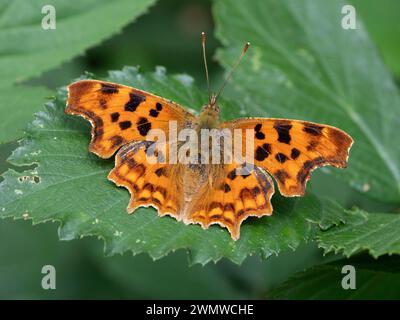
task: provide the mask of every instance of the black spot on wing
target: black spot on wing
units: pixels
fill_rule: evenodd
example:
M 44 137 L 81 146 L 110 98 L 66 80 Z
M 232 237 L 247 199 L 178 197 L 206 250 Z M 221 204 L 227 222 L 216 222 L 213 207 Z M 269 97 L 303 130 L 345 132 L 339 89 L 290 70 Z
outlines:
M 136 111 L 137 107 L 146 99 L 145 96 L 132 92 L 129 94 L 130 98 L 129 100 L 125 105 L 125 111 L 132 112 Z
M 321 126 L 316 125 L 312 124 L 306 124 L 305 126 L 304 124 L 303 131 L 304 131 L 309 134 L 313 135 L 314 136 L 319 136 L 323 133 L 322 132 L 323 127 Z
M 283 163 L 288 160 L 288 158 L 285 154 L 281 153 L 277 153 L 275 157 L 275 158 L 278 162 Z
M 146 136 L 149 131 L 150 131 L 151 127 L 151 123 L 149 122 L 148 122 L 147 118 L 142 117 L 140 118 L 139 118 L 136 124 L 139 132 L 142 136 Z
M 265 134 L 263 132 L 259 131 L 255 133 L 255 137 L 260 140 L 266 139 L 265 138 Z
M 156 106 L 157 111 L 161 111 L 162 109 L 162 104 L 158 102 L 157 101 Z
M 151 109 L 149 112 L 149 115 L 152 117 L 157 117 L 159 113 L 160 112 L 155 109 Z
M 229 185 L 225 183 L 224 186 L 224 192 L 227 193 L 231 191 L 231 189 Z
M 234 168 L 233 170 L 229 172 L 227 176 L 230 180 L 234 180 L 235 179 L 237 175 L 236 176 L 236 171 Z
M 115 85 L 110 84 L 106 83 L 102 83 L 101 86 L 101 92 L 105 94 L 114 94 L 119 92 L 118 89 L 119 88 Z
M 162 166 L 160 169 L 159 167 L 156 171 L 155 169 L 155 174 L 159 177 L 163 175 L 165 175 L 165 170 Z
M 291 150 L 291 158 L 294 160 L 298 158 L 300 154 L 300 151 L 298 149 L 294 148 Z
M 117 112 L 115 112 L 111 114 L 111 121 L 113 122 L 117 122 L 119 120 L 120 114 Z
M 292 125 L 285 123 L 278 123 L 274 125 L 274 127 L 278 134 L 278 141 L 286 144 L 290 144 L 291 138 L 290 134 L 290 130 L 292 127 Z
M 266 159 L 269 155 L 271 152 L 271 148 L 270 144 L 265 143 L 261 146 L 258 146 L 255 152 L 255 157 L 257 161 L 262 161 Z
M 121 130 L 125 130 L 131 127 L 132 124 L 131 121 L 123 121 L 119 123 L 119 125 L 121 129 Z

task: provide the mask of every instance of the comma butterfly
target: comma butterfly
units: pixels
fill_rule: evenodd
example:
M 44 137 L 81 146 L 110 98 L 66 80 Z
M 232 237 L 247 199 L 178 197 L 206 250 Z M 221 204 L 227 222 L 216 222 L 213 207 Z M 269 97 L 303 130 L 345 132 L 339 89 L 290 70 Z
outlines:
M 198 222 L 204 229 L 215 223 L 227 228 L 234 240 L 239 239 L 241 222 L 250 216 L 259 217 L 272 214 L 271 198 L 274 193 L 274 185 L 270 175 L 275 178 L 281 194 L 287 197 L 304 195 L 307 182 L 313 169 L 326 165 L 342 168 L 346 167 L 350 148 L 353 142 L 352 138 L 340 129 L 331 126 L 296 120 L 265 118 L 243 118 L 231 121 L 220 121 L 218 97 L 249 46 L 248 42 L 244 47 L 239 59 L 217 94 L 209 94 L 209 100 L 197 117 L 174 102 L 147 92 L 119 84 L 93 80 L 82 80 L 69 85 L 66 113 L 81 116 L 92 123 L 92 137 L 89 150 L 102 158 L 109 158 L 119 149 L 115 159 L 115 167 L 107 177 L 117 185 L 129 189 L 131 198 L 127 209 L 129 213 L 142 206 L 152 206 L 156 208 L 159 216 L 169 215 L 187 224 Z M 202 129 L 234 136 L 234 148 L 238 147 L 240 157 L 242 148 L 246 147 L 246 158 L 236 162 L 238 156 L 228 157 L 230 143 L 209 136 L 204 139 L 199 139 Z M 205 50 L 205 36 L 203 32 L 202 37 L 203 54 L 209 93 L 210 89 Z M 164 139 L 149 139 L 153 131 L 164 133 Z M 210 152 L 220 160 L 210 162 Z M 209 145 L 209 141 L 214 142 L 212 149 Z M 196 150 L 200 142 L 201 152 Z M 175 161 L 170 161 L 175 153 Z

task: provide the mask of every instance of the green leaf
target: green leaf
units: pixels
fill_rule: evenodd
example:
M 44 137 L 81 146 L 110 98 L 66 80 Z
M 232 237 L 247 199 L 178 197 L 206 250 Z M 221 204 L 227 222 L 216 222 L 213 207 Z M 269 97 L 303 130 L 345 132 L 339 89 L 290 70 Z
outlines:
M 219 265 L 211 264 L 204 266 L 199 265 L 187 266 L 187 258 L 185 252 L 177 252 L 167 256 L 163 259 L 155 262 L 149 257 L 142 254 L 132 257 L 131 254 L 119 255 L 105 258 L 97 255 L 97 263 L 106 275 L 112 279 L 123 288 L 134 292 L 141 297 L 152 299 L 211 299 L 242 298 L 248 295 L 235 288 L 229 273 Z M 173 284 L 173 290 L 171 290 L 171 284 Z
M 14 87 L 0 88 L 0 95 L 2 98 L 0 104 L 0 143 L 17 139 L 23 135 L 22 128 L 24 128 L 31 118 L 34 113 L 39 110 L 41 105 L 45 102 L 47 97 L 51 94 L 51 91 L 42 87 L 12 86 Z
M 275 289 L 270 293 L 269 298 L 276 299 L 400 299 L 400 256 L 394 257 L 385 257 L 376 261 L 370 258 L 362 257 L 355 258 L 348 260 L 342 260 L 332 263 L 311 268 L 303 272 L 296 274 L 279 287 Z M 356 289 L 343 289 L 341 282 L 348 272 L 342 274 L 342 267 L 346 265 L 351 265 L 355 267 L 356 275 Z
M 400 62 L 398 58 L 400 54 L 400 42 L 398 41 L 400 33 L 400 27 L 398 21 L 398 13 L 400 9 L 400 2 L 396 0 L 386 0 L 382 1 L 368 0 L 351 0 L 351 3 L 355 6 L 356 11 L 365 23 L 366 28 L 370 34 L 372 39 L 376 42 L 378 48 L 382 55 L 384 60 L 398 78 L 400 75 Z
M 142 0 L 138 1 L 124 0 L 109 1 L 105 0 L 84 0 L 75 2 L 59 0 L 13 0 L 0 4 L 0 70 L 2 70 L 2 76 L 0 80 L 0 86 L 8 85 L 13 82 L 28 79 L 54 67 L 82 53 L 87 49 L 99 43 L 119 31 L 127 24 L 145 12 L 149 6 L 153 4 L 156 0 Z M 53 5 L 56 11 L 56 29 L 43 30 L 42 25 L 42 20 L 46 15 L 41 13 L 44 5 Z
M 328 172 L 336 174 L 358 190 L 381 200 L 391 202 L 400 202 L 400 145 L 395 142 L 400 124 L 400 96 L 391 75 L 383 64 L 374 46 L 369 39 L 358 17 L 358 28 L 354 30 L 344 30 L 341 26 L 343 1 L 316 1 L 312 0 L 292 1 L 255 0 L 250 2 L 239 0 L 216 1 L 214 9 L 217 28 L 217 36 L 227 48 L 219 52 L 219 61 L 226 67 L 231 66 L 239 54 L 242 41 L 250 41 L 252 45 L 245 60 L 238 69 L 233 78 L 234 95 L 242 107 L 243 114 L 251 116 L 264 116 L 300 119 L 330 124 L 349 132 L 355 140 L 350 156 L 348 169 L 344 171 L 329 168 Z
M 46 224 L 33 227 L 29 221 L 13 221 L 9 219 L 1 221 L 0 228 L 0 240 L 3 245 L 0 248 L 0 257 L 1 261 L 0 270 L 0 299 L 97 299 L 117 299 L 122 297 L 127 299 L 132 297 L 132 292 L 127 293 L 106 279 L 99 270 L 99 266 L 88 259 L 83 247 L 90 239 L 76 243 L 69 243 L 57 241 L 54 224 Z M 56 280 L 57 290 L 42 290 L 41 280 L 44 275 L 41 274 L 42 266 L 52 264 L 56 269 Z
M 96 239 L 87 238 L 74 242 L 57 241 L 57 226 L 53 223 L 49 223 L 32 226 L 30 221 L 6 219 L 0 222 L 0 256 L 0 299 L 183 299 L 220 299 L 249 297 L 249 293 L 240 291 L 231 280 L 231 276 L 223 265 L 210 264 L 204 267 L 199 265 L 187 266 L 187 258 L 183 252 L 171 254 L 159 261 L 155 262 L 147 256 L 142 254 L 134 257 L 128 254 L 104 258 L 102 247 Z M 42 277 L 41 270 L 43 265 L 52 264 L 56 269 L 56 280 L 57 290 L 43 290 L 40 284 Z M 172 282 L 174 290 L 170 290 Z
M 77 117 L 66 116 L 64 112 L 66 95 L 65 89 L 59 91 L 57 97 L 54 101 L 47 103 L 45 110 L 39 113 L 29 129 L 28 136 L 9 159 L 15 165 L 37 164 L 37 168 L 20 173 L 10 170 L 3 174 L 5 180 L 0 185 L 0 215 L 4 217 L 9 216 L 30 218 L 36 223 L 52 220 L 61 221 L 60 235 L 61 239 L 71 239 L 86 235 L 97 235 L 105 240 L 106 249 L 109 254 L 121 253 L 129 250 L 134 253 L 147 252 L 154 258 L 161 258 L 169 252 L 181 248 L 189 250 L 191 262 L 204 264 L 211 260 L 217 261 L 222 257 L 226 257 L 237 263 L 241 263 L 248 254 L 261 254 L 264 258 L 289 248 L 294 249 L 301 243 L 313 239 L 320 227 L 327 228 L 344 220 L 342 209 L 327 201 L 321 202 L 310 194 L 303 198 L 290 199 L 274 196 L 274 216 L 257 219 L 249 219 L 242 225 L 240 241 L 234 242 L 225 229 L 215 226 L 205 231 L 198 225 L 185 225 L 169 217 L 158 218 L 154 209 L 142 208 L 129 215 L 125 212 L 130 197 L 126 189 L 118 188 L 106 178 L 114 164 L 113 160 L 103 160 L 88 152 L 90 129 L 88 123 Z M 167 76 L 163 68 L 159 68 L 153 73 L 144 75 L 138 73 L 135 68 L 125 68 L 124 70 L 111 72 L 107 80 L 144 89 L 173 100 L 185 106 L 199 107 L 208 99 L 192 83 L 192 79 L 185 75 Z M 233 114 L 237 113 L 237 105 L 222 100 L 223 108 Z
M 87 49 L 99 43 L 119 31 L 127 24 L 145 12 L 149 6 L 153 4 L 156 0 L 142 0 L 138 1 L 124 0 L 109 1 L 105 0 L 84 0 L 76 2 L 57 0 L 32 0 L 28 1 L 20 0 L 0 2 L 0 94 L 2 98 L 0 102 L 0 143 L 11 141 L 21 137 L 21 132 L 35 111 L 37 111 L 44 100 L 44 96 L 48 95 L 48 90 L 40 87 L 26 87 L 13 86 L 14 82 L 19 82 L 41 74 L 76 56 L 81 54 Z M 44 5 L 53 5 L 56 11 L 56 30 L 42 30 L 42 20 L 45 15 L 41 13 Z
M 400 254 L 400 214 L 392 213 L 369 213 L 359 210 L 349 211 L 346 217 L 346 224 L 331 228 L 325 231 L 321 231 L 318 237 L 319 246 L 323 248 L 326 252 L 340 252 L 347 256 L 350 256 L 362 250 L 367 250 L 372 256 L 376 258 L 382 255 L 389 254 Z

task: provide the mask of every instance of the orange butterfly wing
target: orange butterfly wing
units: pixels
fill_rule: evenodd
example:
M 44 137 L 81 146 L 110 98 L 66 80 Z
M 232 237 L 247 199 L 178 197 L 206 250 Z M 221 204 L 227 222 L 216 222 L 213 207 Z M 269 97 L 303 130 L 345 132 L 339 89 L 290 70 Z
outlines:
M 227 228 L 234 240 L 238 239 L 240 235 L 240 227 L 242 222 L 250 216 L 254 216 L 261 217 L 265 215 L 271 215 L 273 210 L 270 199 L 274 193 L 274 185 L 269 175 L 263 170 L 257 167 L 250 169 L 242 165 L 234 164 L 227 164 L 225 165 L 216 165 L 207 182 L 201 186 L 187 211 L 190 213 L 187 219 L 186 223 L 197 223 L 201 224 L 203 228 L 207 228 L 212 224 L 217 224 Z
M 151 206 L 156 207 L 160 216 L 168 214 L 179 220 L 183 195 L 183 186 L 179 178 L 182 174 L 183 167 L 179 164 L 169 164 L 162 160 L 151 164 L 146 151 L 153 141 L 146 141 L 146 136 L 151 129 L 159 129 L 163 131 L 166 139 L 165 148 L 166 154 L 157 156 L 168 159 L 169 155 L 168 135 L 170 121 L 177 121 L 177 132 L 184 127 L 192 125 L 195 120 L 194 116 L 175 103 L 152 94 L 133 88 L 113 83 L 93 80 L 83 80 L 71 84 L 68 88 L 67 114 L 80 115 L 92 123 L 92 139 L 89 147 L 90 151 L 103 158 L 109 158 L 122 146 L 115 158 L 115 167 L 107 177 L 117 185 L 127 188 L 131 194 L 131 199 L 127 209 L 129 213 L 141 206 Z
M 127 188 L 131 195 L 131 199 L 127 209 L 129 214 L 142 205 L 146 207 L 151 206 L 157 208 L 159 216 L 163 216 L 167 214 L 172 216 L 179 220 L 179 215 L 181 208 L 183 190 L 183 186 L 179 178 L 182 168 L 181 164 L 166 164 L 164 160 L 169 157 L 167 145 L 165 149 L 167 154 L 163 154 L 159 151 L 150 157 L 147 150 L 153 143 L 149 141 L 131 142 L 120 149 L 116 156 L 115 166 L 108 176 L 108 179 L 120 186 Z
M 222 128 L 237 129 L 242 130 L 243 150 L 245 150 L 246 140 L 245 129 L 254 129 L 254 164 L 266 170 L 276 179 L 281 194 L 288 197 L 304 195 L 307 181 L 308 181 L 312 170 L 318 167 L 329 165 L 341 168 L 346 168 L 350 149 L 353 142 L 352 138 L 345 132 L 335 127 L 305 121 L 281 119 L 257 118 L 245 118 L 222 123 Z
M 169 121 L 173 120 L 177 121 L 178 129 L 183 127 L 186 122 L 190 122 L 194 120 L 194 116 L 175 103 L 144 91 L 113 83 L 94 80 L 83 80 L 73 83 L 68 86 L 68 96 L 67 107 L 65 111 L 68 114 L 79 115 L 90 121 L 92 125 L 92 139 L 89 148 L 90 151 L 103 158 L 109 158 L 123 145 L 129 142 L 144 140 L 149 130 L 155 128 L 163 130 L 168 137 L 169 129 Z

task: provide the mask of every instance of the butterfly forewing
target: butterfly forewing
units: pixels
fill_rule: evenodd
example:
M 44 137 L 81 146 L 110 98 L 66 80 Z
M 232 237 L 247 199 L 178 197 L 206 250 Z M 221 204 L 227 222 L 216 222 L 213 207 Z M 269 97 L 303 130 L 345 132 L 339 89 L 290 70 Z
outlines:
M 103 158 L 109 158 L 123 145 L 130 142 L 145 140 L 146 136 L 150 130 L 155 128 L 163 130 L 168 138 L 169 126 L 169 121 L 176 121 L 179 129 L 187 122 L 192 122 L 195 117 L 178 105 L 172 102 L 152 94 L 136 89 L 118 84 L 93 80 L 83 80 L 71 84 L 68 88 L 68 99 L 66 113 L 70 114 L 79 115 L 92 122 L 92 139 L 89 150 Z
M 254 164 L 268 171 L 277 181 L 281 194 L 285 196 L 299 196 L 304 195 L 307 182 L 310 176 L 312 170 L 318 167 L 329 165 L 342 168 L 346 167 L 350 148 L 353 142 L 352 138 L 342 130 L 331 126 L 308 122 L 295 120 L 279 119 L 257 118 L 251 118 L 247 119 L 238 119 L 233 121 L 229 121 L 222 124 L 224 128 L 244 130 L 249 129 L 254 130 Z M 243 132 L 243 150 L 245 150 L 246 140 L 246 136 Z

